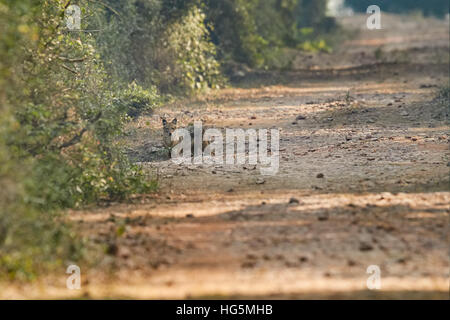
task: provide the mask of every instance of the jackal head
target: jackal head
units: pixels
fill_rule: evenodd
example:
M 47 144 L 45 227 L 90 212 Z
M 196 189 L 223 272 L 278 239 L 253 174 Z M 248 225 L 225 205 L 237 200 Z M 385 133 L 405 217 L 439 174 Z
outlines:
M 171 121 L 169 122 L 165 119 L 167 118 L 162 118 L 163 130 L 163 142 L 165 147 L 169 148 L 173 147 L 172 136 L 173 132 L 177 129 L 177 118 L 175 118 Z

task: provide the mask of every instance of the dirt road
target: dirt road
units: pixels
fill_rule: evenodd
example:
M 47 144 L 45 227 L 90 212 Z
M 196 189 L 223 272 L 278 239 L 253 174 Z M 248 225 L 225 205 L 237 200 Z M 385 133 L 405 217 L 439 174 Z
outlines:
M 373 31 L 366 30 L 364 17 L 345 18 L 342 23 L 348 28 L 358 30 L 358 34 L 346 42 L 333 54 L 299 54 L 291 72 L 250 72 L 238 82 L 238 88 L 226 89 L 161 109 L 155 115 L 141 118 L 130 127 L 133 133 L 128 142 L 131 156 L 153 174 L 160 175 L 161 191 L 130 204 L 114 204 L 106 208 L 70 212 L 70 218 L 80 226 L 80 232 L 100 243 L 106 244 L 110 253 L 99 265 L 89 270 L 82 270 L 82 290 L 75 292 L 65 289 L 65 276 L 43 284 L 20 288 L 6 288 L 0 297 L 30 297 L 155 298 L 448 298 L 449 282 L 449 137 L 448 106 L 435 99 L 438 87 L 448 82 L 449 22 L 413 17 L 401 17 L 384 15 L 383 30 Z M 280 169 L 276 176 L 261 176 L 258 166 L 179 166 L 164 158 L 160 152 L 162 135 L 159 115 L 179 118 L 180 127 L 200 118 L 216 128 L 280 128 Z M 379 266 L 381 273 L 381 290 L 368 290 L 366 269 L 371 265 Z M 114 274 L 104 274 L 112 265 Z

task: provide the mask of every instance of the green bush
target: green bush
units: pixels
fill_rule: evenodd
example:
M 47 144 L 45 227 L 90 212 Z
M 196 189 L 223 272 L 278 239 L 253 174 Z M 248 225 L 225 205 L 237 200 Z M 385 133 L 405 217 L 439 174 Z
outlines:
M 27 87 L 23 87 L 21 76 L 21 65 L 27 54 L 25 46 L 34 44 L 38 41 L 37 26 L 33 23 L 38 10 L 38 1 L 26 1 L 18 2 L 1 0 L 0 5 L 0 26 L 2 33 L 0 40 L 0 183 L 1 187 L 0 192 L 0 279 L 33 279 L 37 272 L 52 266 L 58 265 L 64 260 L 77 260 L 84 254 L 80 246 L 81 242 L 68 230 L 65 224 L 57 222 L 54 214 L 48 212 L 44 213 L 29 206 L 26 202 L 29 197 L 25 191 L 28 185 L 36 183 L 29 177 L 37 160 L 30 156 L 19 148 L 19 143 L 25 136 L 21 126 L 14 116 L 18 109 L 22 108 L 22 102 L 11 98 L 19 91 L 27 91 Z
M 216 53 L 214 45 L 210 42 L 208 29 L 205 23 L 205 16 L 196 1 L 144 1 L 134 0 L 125 2 L 109 0 L 107 5 L 111 10 L 105 9 L 100 21 L 99 28 L 108 32 L 98 34 L 96 38 L 101 50 L 102 57 L 106 62 L 108 72 L 120 81 L 127 83 L 134 81 L 145 88 L 154 86 L 161 92 L 167 94 L 182 94 L 189 93 L 206 88 L 216 88 L 223 83 L 219 64 L 215 57 Z
M 236 62 L 259 68 L 273 66 L 285 47 L 329 51 L 329 44 L 319 35 L 331 32 L 337 27 L 334 19 L 325 16 L 326 0 L 167 0 L 134 0 L 128 1 L 106 0 L 107 6 L 99 13 L 97 29 L 104 30 L 95 36 L 108 73 L 127 83 L 134 81 L 143 87 L 156 86 L 161 93 L 188 93 L 208 87 L 215 88 L 223 83 L 219 62 Z M 314 31 L 307 36 L 301 31 L 308 27 Z
M 125 88 L 119 91 L 118 98 L 116 98 L 115 102 L 118 106 L 119 110 L 123 110 L 127 115 L 133 119 L 138 118 L 142 114 L 146 112 L 151 112 L 163 102 L 163 98 L 158 94 L 156 87 L 152 86 L 147 89 L 145 89 L 134 82 L 132 82 Z
M 214 1 L 208 1 L 208 20 L 214 27 L 212 37 L 214 41 L 218 46 L 221 59 L 226 60 L 233 60 L 237 62 L 249 64 L 251 66 L 262 66 L 265 61 L 264 53 L 269 44 L 267 40 L 258 33 L 257 24 L 256 9 L 260 1 L 258 0 L 232 0 Z
M 216 52 L 214 44 L 210 42 L 209 32 L 205 24 L 205 15 L 202 10 L 196 7 L 191 7 L 187 13 L 178 21 L 169 25 L 163 37 L 165 39 L 165 47 L 167 56 L 171 57 L 176 62 L 174 66 L 166 68 L 162 74 L 162 78 L 167 80 L 173 78 L 170 82 L 175 83 L 179 82 L 178 86 L 185 92 L 194 92 L 198 90 L 210 88 L 219 88 L 223 83 L 223 79 L 220 72 L 220 66 L 215 58 Z
M 219 57 L 224 61 L 232 60 L 255 67 L 263 67 L 272 65 L 271 59 L 276 59 L 274 53 L 281 52 L 281 48 L 288 47 L 306 49 L 313 48 L 328 51 L 327 45 L 323 44 L 324 40 L 316 39 L 321 33 L 333 31 L 336 26 L 334 19 L 325 16 L 326 8 L 326 0 L 226 0 L 220 1 L 208 0 L 207 5 L 208 21 L 213 25 L 212 38 L 219 49 Z M 314 31 L 307 36 L 301 31 L 307 28 Z
M 55 0 L 19 2 L 0 0 L 0 25 L 5 32 L 0 41 L 0 76 L 0 180 L 2 187 L 0 194 L 0 269 L 10 278 L 31 278 L 34 271 L 66 261 L 80 258 L 82 247 L 65 223 L 55 216 L 56 209 L 79 206 L 106 198 L 122 199 L 133 193 L 142 193 L 154 190 L 156 184 L 147 178 L 138 166 L 131 165 L 116 141 L 123 133 L 124 124 L 131 119 L 127 114 L 135 109 L 146 109 L 156 105 L 158 96 L 151 90 L 145 90 L 134 84 L 120 91 L 121 86 L 111 81 L 104 70 L 92 35 L 84 32 L 69 32 L 65 30 L 63 20 L 66 1 Z M 84 14 L 90 14 L 85 2 L 80 1 Z
M 132 169 L 126 158 L 115 145 L 115 141 L 122 133 L 124 125 L 129 119 L 127 112 L 135 113 L 139 106 L 132 104 L 137 101 L 146 105 L 140 108 L 151 107 L 157 96 L 134 85 L 121 92 L 119 87 L 110 82 L 104 70 L 92 36 L 87 33 L 64 32 L 61 28 L 62 1 L 45 1 L 42 5 L 39 33 L 39 38 L 34 49 L 28 52 L 20 81 L 24 89 L 11 96 L 11 101 L 20 101 L 22 107 L 16 108 L 15 115 L 21 127 L 23 135 L 17 144 L 23 154 L 32 156 L 35 160 L 35 168 L 33 172 L 38 182 L 29 188 L 31 198 L 50 206 L 65 207 L 82 205 L 106 196 L 123 197 L 134 192 L 141 192 L 146 183 L 139 184 L 137 177 L 142 175 L 139 170 Z M 130 108 L 119 102 L 132 96 L 140 98 L 128 101 Z

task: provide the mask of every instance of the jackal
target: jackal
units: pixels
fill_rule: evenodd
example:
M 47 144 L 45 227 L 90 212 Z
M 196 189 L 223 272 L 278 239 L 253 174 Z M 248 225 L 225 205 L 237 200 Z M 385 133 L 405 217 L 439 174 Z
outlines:
M 168 150 L 169 156 L 170 158 L 172 149 L 179 141 L 172 141 L 172 135 L 177 128 L 177 124 L 178 122 L 176 117 L 171 122 L 167 121 L 167 119 L 162 117 L 163 131 L 163 143 L 164 147 Z M 190 134 L 191 140 L 191 155 L 195 154 L 194 153 L 194 124 L 189 124 L 186 128 Z M 202 141 L 202 152 L 210 142 L 208 141 Z M 202 131 L 202 139 L 204 135 L 207 128 L 203 126 Z

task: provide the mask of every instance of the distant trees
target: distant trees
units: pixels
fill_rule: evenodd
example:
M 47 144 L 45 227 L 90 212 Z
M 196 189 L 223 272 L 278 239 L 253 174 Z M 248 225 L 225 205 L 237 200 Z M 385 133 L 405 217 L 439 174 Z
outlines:
M 311 40 L 321 33 L 330 31 L 335 25 L 334 20 L 325 16 L 327 0 L 190 0 L 186 1 L 174 0 L 132 0 L 128 1 L 104 0 L 109 5 L 104 9 L 103 28 L 109 31 L 96 36 L 106 63 L 106 67 L 123 78 L 157 86 L 163 92 L 180 92 L 220 86 L 223 81 L 220 75 L 219 63 L 234 61 L 257 67 L 267 66 L 277 49 L 285 47 L 295 47 L 307 40 Z M 306 38 L 301 28 L 310 28 L 314 31 Z

